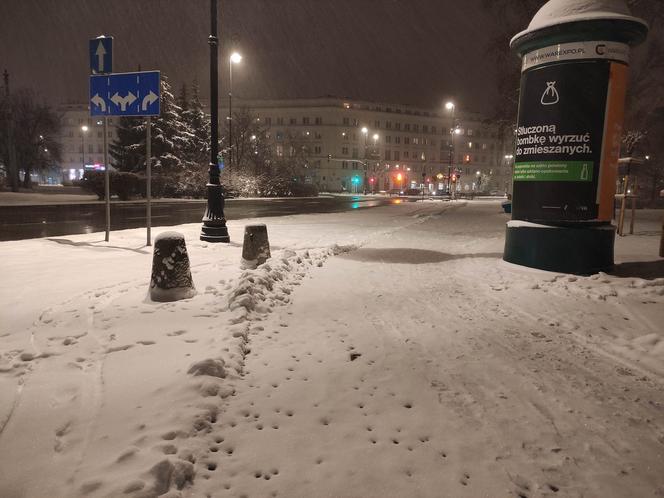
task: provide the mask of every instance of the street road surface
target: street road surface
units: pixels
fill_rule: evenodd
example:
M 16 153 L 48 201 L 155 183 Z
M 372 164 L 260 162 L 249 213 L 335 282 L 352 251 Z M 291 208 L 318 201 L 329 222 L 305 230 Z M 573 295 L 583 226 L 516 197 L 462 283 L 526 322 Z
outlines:
M 105 205 L 102 201 L 82 204 L 25 205 L 0 206 L 0 241 L 89 233 L 105 231 Z M 385 205 L 395 202 L 396 198 L 370 198 L 359 196 L 340 196 L 334 197 L 260 199 L 226 199 L 225 214 L 227 219 L 235 219 L 290 215 L 294 214 L 339 212 Z M 167 226 L 200 222 L 205 212 L 206 200 L 165 201 L 158 200 L 152 202 L 152 226 Z M 146 226 L 146 212 L 144 200 L 135 202 L 112 202 L 111 207 L 111 230 L 119 230 Z

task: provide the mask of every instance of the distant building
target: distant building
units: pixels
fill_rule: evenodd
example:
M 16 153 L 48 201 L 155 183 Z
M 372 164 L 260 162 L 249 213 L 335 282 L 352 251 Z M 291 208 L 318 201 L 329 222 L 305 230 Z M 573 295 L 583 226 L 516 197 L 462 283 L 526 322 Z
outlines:
M 456 186 L 457 191 L 497 191 L 503 193 L 511 190 L 511 159 L 504 157 L 511 153 L 511 141 L 502 138 L 497 127 L 487 123 L 481 115 L 457 110 L 454 117 L 444 109 L 428 110 L 407 105 L 380 103 L 328 97 L 312 99 L 275 100 L 235 100 L 234 109 L 249 108 L 266 127 L 277 156 L 293 155 L 295 146 L 307 148 L 311 162 L 303 173 L 303 181 L 316 184 L 323 191 L 342 191 L 385 190 L 411 188 L 422 188 L 431 191 L 447 189 L 447 175 L 455 174 L 458 179 Z M 455 125 L 459 132 L 453 135 L 449 132 Z M 222 108 L 219 116 L 227 116 L 227 109 Z M 453 151 L 451 165 L 450 160 L 451 146 Z
M 61 141 L 62 147 L 62 181 L 66 182 L 82 178 L 84 170 L 104 170 L 103 129 L 103 120 L 90 118 L 87 104 L 66 104 L 59 106 L 58 111 L 62 117 Z M 108 118 L 108 126 L 107 131 L 109 145 L 116 137 L 116 125 L 120 118 Z M 83 126 L 87 126 L 87 131 L 83 131 Z
M 301 176 L 302 181 L 316 184 L 321 191 L 339 192 L 388 191 L 393 189 L 422 188 L 430 192 L 447 189 L 448 175 L 457 175 L 456 191 L 511 192 L 512 159 L 504 157 L 513 153 L 511 139 L 502 137 L 497 126 L 487 123 L 483 116 L 457 109 L 453 121 L 452 114 L 444 109 L 429 110 L 406 105 L 370 102 L 330 97 L 312 99 L 252 100 L 234 99 L 234 110 L 247 107 L 268 130 L 268 136 L 276 156 L 287 157 L 293 154 L 293 147 L 306 147 L 310 160 Z M 90 118 L 87 104 L 67 104 L 59 107 L 62 118 L 62 178 L 64 182 L 80 179 L 85 171 L 104 168 L 102 120 Z M 108 144 L 116 138 L 118 118 L 108 118 Z M 227 117 L 227 108 L 220 108 L 220 121 Z M 449 134 L 454 125 L 459 134 Z M 453 150 L 451 165 L 449 154 Z

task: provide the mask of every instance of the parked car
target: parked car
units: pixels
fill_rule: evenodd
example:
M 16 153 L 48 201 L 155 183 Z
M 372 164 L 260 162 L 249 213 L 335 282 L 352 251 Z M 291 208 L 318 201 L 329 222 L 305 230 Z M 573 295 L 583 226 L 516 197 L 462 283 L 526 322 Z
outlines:
M 422 195 L 422 191 L 421 189 L 413 188 L 408 188 L 403 191 L 403 195 L 412 196 L 416 196 Z

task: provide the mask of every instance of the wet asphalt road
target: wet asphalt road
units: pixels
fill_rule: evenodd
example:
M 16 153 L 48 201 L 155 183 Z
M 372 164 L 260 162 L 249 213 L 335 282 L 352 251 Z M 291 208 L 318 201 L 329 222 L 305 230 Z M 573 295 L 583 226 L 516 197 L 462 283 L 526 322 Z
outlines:
M 0 241 L 16 240 L 97 232 L 105 230 L 105 204 L 101 202 L 80 204 L 25 205 L 0 206 Z M 396 199 L 381 197 L 358 197 L 340 196 L 335 197 L 300 198 L 292 199 L 230 199 L 226 201 L 225 214 L 227 219 L 237 219 L 311 213 L 328 213 L 375 207 L 392 203 Z M 206 200 L 189 200 L 185 201 L 152 201 L 152 226 L 168 226 L 189 223 L 201 222 L 206 206 Z M 142 227 L 146 226 L 145 201 L 135 202 L 112 202 L 111 207 L 111 230 L 117 230 Z

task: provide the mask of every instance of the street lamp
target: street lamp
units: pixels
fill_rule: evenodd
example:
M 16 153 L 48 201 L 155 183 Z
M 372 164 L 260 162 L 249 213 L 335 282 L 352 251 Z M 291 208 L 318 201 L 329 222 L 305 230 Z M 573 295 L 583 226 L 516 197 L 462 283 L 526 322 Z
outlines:
M 217 0 L 210 0 L 211 31 L 208 40 L 210 47 L 210 110 L 211 114 L 210 131 L 210 148 L 209 181 L 207 185 L 207 205 L 206 212 L 202 220 L 203 224 L 200 236 L 201 240 L 209 242 L 230 242 L 226 221 L 223 209 L 224 205 L 224 199 L 220 182 L 220 174 L 218 162 L 218 48 L 217 25 Z
M 81 178 L 82 180 L 85 170 L 85 133 L 87 133 L 88 129 L 89 129 L 87 125 L 83 125 L 81 126 L 82 148 L 82 170 L 80 179 Z
M 453 164 L 454 144 L 454 135 L 457 131 L 457 128 L 455 126 L 455 113 L 456 107 L 454 103 L 449 100 L 445 105 L 445 109 L 451 112 L 450 142 L 449 151 L 448 179 L 448 191 L 452 197 L 451 184 L 451 172 Z
M 229 91 L 228 95 L 229 99 L 229 115 L 228 119 L 229 131 L 229 169 L 232 164 L 232 151 L 233 141 L 232 134 L 233 136 L 232 109 L 232 70 L 233 64 L 237 64 L 241 62 L 242 56 L 237 52 L 233 52 L 229 58 Z

